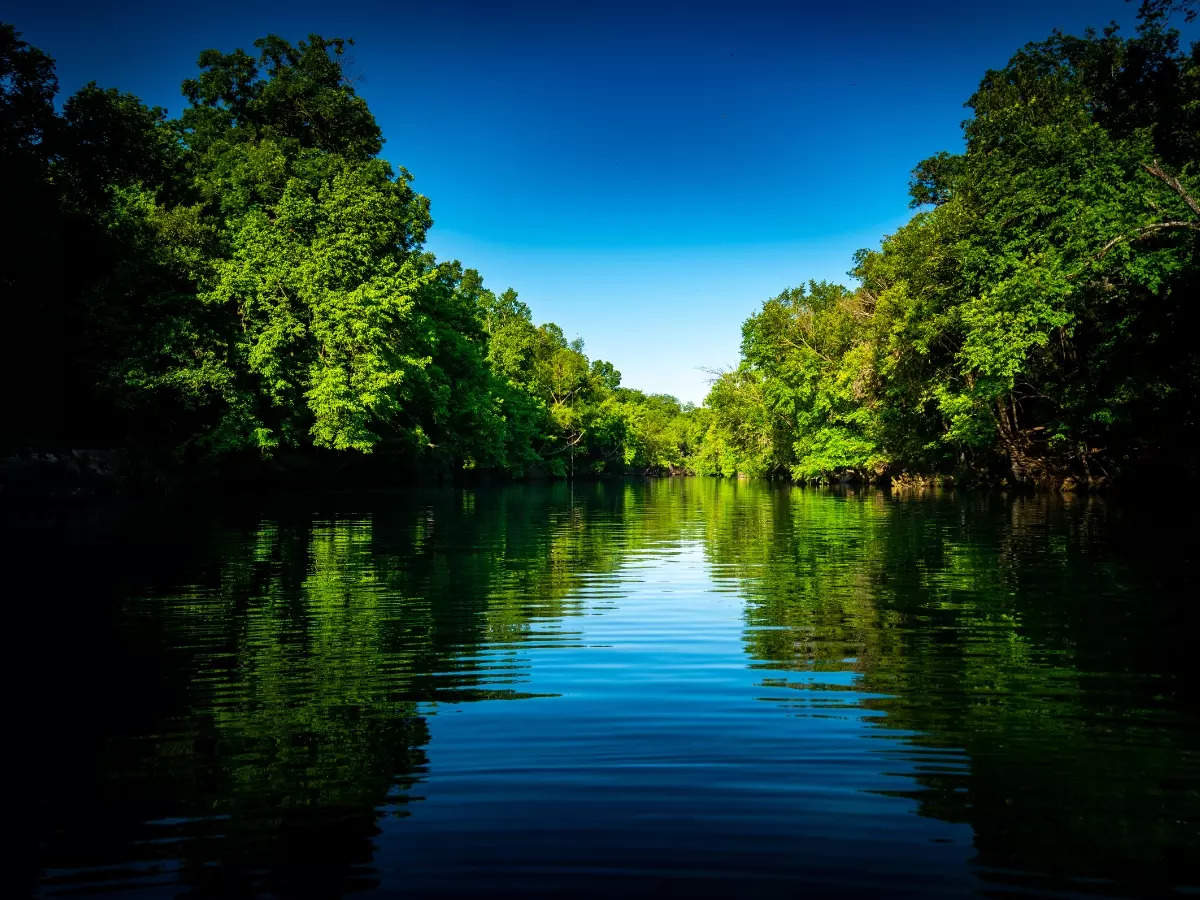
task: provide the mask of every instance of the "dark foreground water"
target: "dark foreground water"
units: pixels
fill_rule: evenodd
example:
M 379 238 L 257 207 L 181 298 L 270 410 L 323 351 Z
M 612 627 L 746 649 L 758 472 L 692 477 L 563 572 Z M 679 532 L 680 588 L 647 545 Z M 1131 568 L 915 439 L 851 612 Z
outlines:
M 42 895 L 328 895 L 357 891 L 394 895 L 813 896 L 835 894 L 1145 895 L 1200 890 L 1200 721 L 1197 714 L 1197 547 L 1186 499 L 1164 515 L 1091 498 L 894 497 L 679 478 L 675 480 L 412 494 L 359 501 L 292 501 L 239 510 L 8 510 L 5 534 L 10 698 L 16 715 L 7 822 L 19 832 L 12 884 Z

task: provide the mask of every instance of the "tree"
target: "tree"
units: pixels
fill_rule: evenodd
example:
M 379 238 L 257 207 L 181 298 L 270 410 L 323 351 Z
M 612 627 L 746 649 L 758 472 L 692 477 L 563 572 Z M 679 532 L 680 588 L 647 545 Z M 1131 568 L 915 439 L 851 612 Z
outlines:
M 1199 323 L 1192 298 L 1200 284 L 1200 44 L 1185 55 L 1165 16 L 1195 4 L 1145 2 L 1136 35 L 1122 39 L 1114 27 L 1076 37 L 1059 34 L 1021 49 L 1003 69 L 988 72 L 969 101 L 965 153 L 936 155 L 916 165 L 911 185 L 912 204 L 920 209 L 909 223 L 854 260 L 858 291 L 816 285 L 769 300 L 744 328 L 742 369 L 718 381 L 708 402 L 714 413 L 708 434 L 732 453 L 739 470 L 789 469 L 792 477 L 805 480 L 903 470 L 1042 484 L 1101 483 L 1157 459 L 1196 474 L 1200 359 L 1191 337 Z M 754 387 L 760 400 L 736 403 Z M 754 420 L 753 436 L 737 433 Z
M 60 274 L 63 270 L 61 247 L 61 221 L 57 208 L 57 197 L 48 179 L 58 129 L 52 101 L 58 89 L 52 58 L 23 41 L 11 25 L 0 24 L 0 190 L 5 198 L 7 212 L 0 241 L 0 296 L 3 307 L 5 340 L 0 345 L 4 383 L 11 386 L 0 444 L 56 437 L 63 425 L 62 347 L 61 342 L 62 319 Z

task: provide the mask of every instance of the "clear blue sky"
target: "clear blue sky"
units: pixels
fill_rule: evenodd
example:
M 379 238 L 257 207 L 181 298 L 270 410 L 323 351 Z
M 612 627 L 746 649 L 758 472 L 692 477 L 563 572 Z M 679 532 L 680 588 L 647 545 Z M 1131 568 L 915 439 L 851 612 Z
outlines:
M 417 189 L 431 197 L 434 223 L 429 249 L 480 270 L 491 288 L 515 287 L 540 321 L 558 321 L 569 337 L 583 336 L 589 355 L 612 360 L 628 385 L 700 402 L 708 389 L 703 368 L 736 364 L 741 323 L 765 298 L 811 278 L 845 281 L 853 250 L 877 242 L 908 217 L 906 186 L 911 166 L 941 149 L 959 149 L 963 105 L 986 69 L 1003 65 L 1015 49 L 1058 28 L 1074 32 L 1115 19 L 1129 26 L 1136 9 L 1121 0 L 1047 0 L 820 3 L 607 3 L 323 2 L 55 3 L 9 0 L 0 16 L 56 59 L 64 97 L 89 80 L 126 90 L 178 114 L 182 104 L 179 88 L 201 49 L 245 47 L 269 31 L 294 40 L 311 33 L 355 38 L 350 71 L 384 131 L 386 158 L 412 171 Z

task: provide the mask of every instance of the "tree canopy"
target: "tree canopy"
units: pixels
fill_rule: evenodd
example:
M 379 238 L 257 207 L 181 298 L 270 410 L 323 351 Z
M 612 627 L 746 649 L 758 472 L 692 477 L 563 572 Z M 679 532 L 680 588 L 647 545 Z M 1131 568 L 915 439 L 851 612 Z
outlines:
M 35 185 L 30 205 L 45 222 L 38 236 L 43 270 L 54 252 L 71 261 L 67 283 L 50 291 L 57 318 L 23 335 L 37 346 L 20 368 L 61 382 L 61 397 L 42 395 L 40 404 L 65 406 L 60 433 L 65 440 L 127 444 L 165 466 L 221 464 L 232 459 L 278 459 L 288 454 L 383 455 L 406 466 L 437 470 L 490 469 L 519 475 L 654 471 L 683 466 L 683 456 L 663 433 L 683 412 L 679 402 L 624 389 L 612 364 L 592 359 L 555 324 L 537 325 L 512 289 L 496 296 L 472 269 L 433 258 L 422 246 L 431 222 L 429 200 L 412 189 L 412 176 L 379 157 L 384 142 L 379 127 L 341 68 L 348 41 L 314 35 L 294 45 L 274 34 L 255 42 L 256 52 L 207 50 L 199 55 L 199 73 L 182 85 L 188 105 L 176 120 L 125 93 L 88 84 L 54 112 L 54 63 L 7 28 L 1 36 L 3 153 L 26 167 L 16 182 Z M 13 305 L 20 289 L 47 291 L 34 272 L 5 270 Z
M 970 101 L 963 153 L 940 153 L 916 165 L 910 187 L 915 216 L 876 250 L 861 251 L 853 262 L 857 288 L 815 283 L 768 300 L 744 325 L 741 368 L 720 378 L 710 397 L 712 468 L 816 481 L 907 474 L 1028 483 L 1098 485 L 1141 468 L 1195 476 L 1200 355 L 1195 348 L 1200 256 L 1200 44 L 1185 51 L 1166 20 L 1171 11 L 1195 12 L 1194 4 L 1144 3 L 1136 35 L 1122 38 L 1114 26 L 1078 37 L 1058 33 L 1018 50 L 1005 68 L 987 73 Z
M 1195 18 L 1192 0 L 1145 0 L 1131 37 L 1113 27 L 1026 44 L 1002 69 L 987 72 L 969 101 L 963 148 L 916 163 L 909 186 L 914 216 L 879 246 L 854 256 L 849 286 L 810 281 L 766 301 L 743 325 L 741 364 L 718 374 L 702 408 L 627 388 L 612 363 L 590 358 L 553 323 L 539 324 L 512 288 L 496 294 L 476 271 L 425 251 L 431 208 L 408 172 L 384 159 L 381 129 L 342 68 L 348 40 L 313 35 L 294 44 L 271 34 L 247 50 L 204 50 L 177 119 L 118 90 L 88 84 L 56 109 L 54 63 L 7 26 L 0 30 L 0 145 L 4 188 L 21 214 L 9 216 L 0 275 L 8 308 L 12 447 L 41 441 L 124 446 L 155 470 L 302 459 L 333 467 L 365 457 L 410 471 L 490 471 L 512 476 L 690 472 L 820 481 L 914 478 L 1095 486 L 1145 471 L 1200 475 L 1200 358 L 1195 341 L 1200 261 L 1200 43 L 1184 48 L 1171 17 Z

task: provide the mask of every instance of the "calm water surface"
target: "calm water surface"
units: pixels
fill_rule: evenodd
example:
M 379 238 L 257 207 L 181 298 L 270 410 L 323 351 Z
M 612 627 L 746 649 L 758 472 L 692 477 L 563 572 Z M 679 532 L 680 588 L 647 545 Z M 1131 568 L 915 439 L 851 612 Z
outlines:
M 877 893 L 923 897 L 943 894 L 1140 895 L 1200 891 L 1200 725 L 1195 691 L 1197 534 L 1185 506 L 1164 517 L 1096 498 L 905 497 L 678 478 L 674 480 L 416 493 L 358 501 L 293 501 L 218 513 L 197 508 L 9 510 L 3 535 L 12 592 L 7 598 L 19 760 L 9 814 L 25 840 L 13 877 L 22 891 L 48 896 L 101 892 L 122 896 L 318 894 L 777 896 Z

